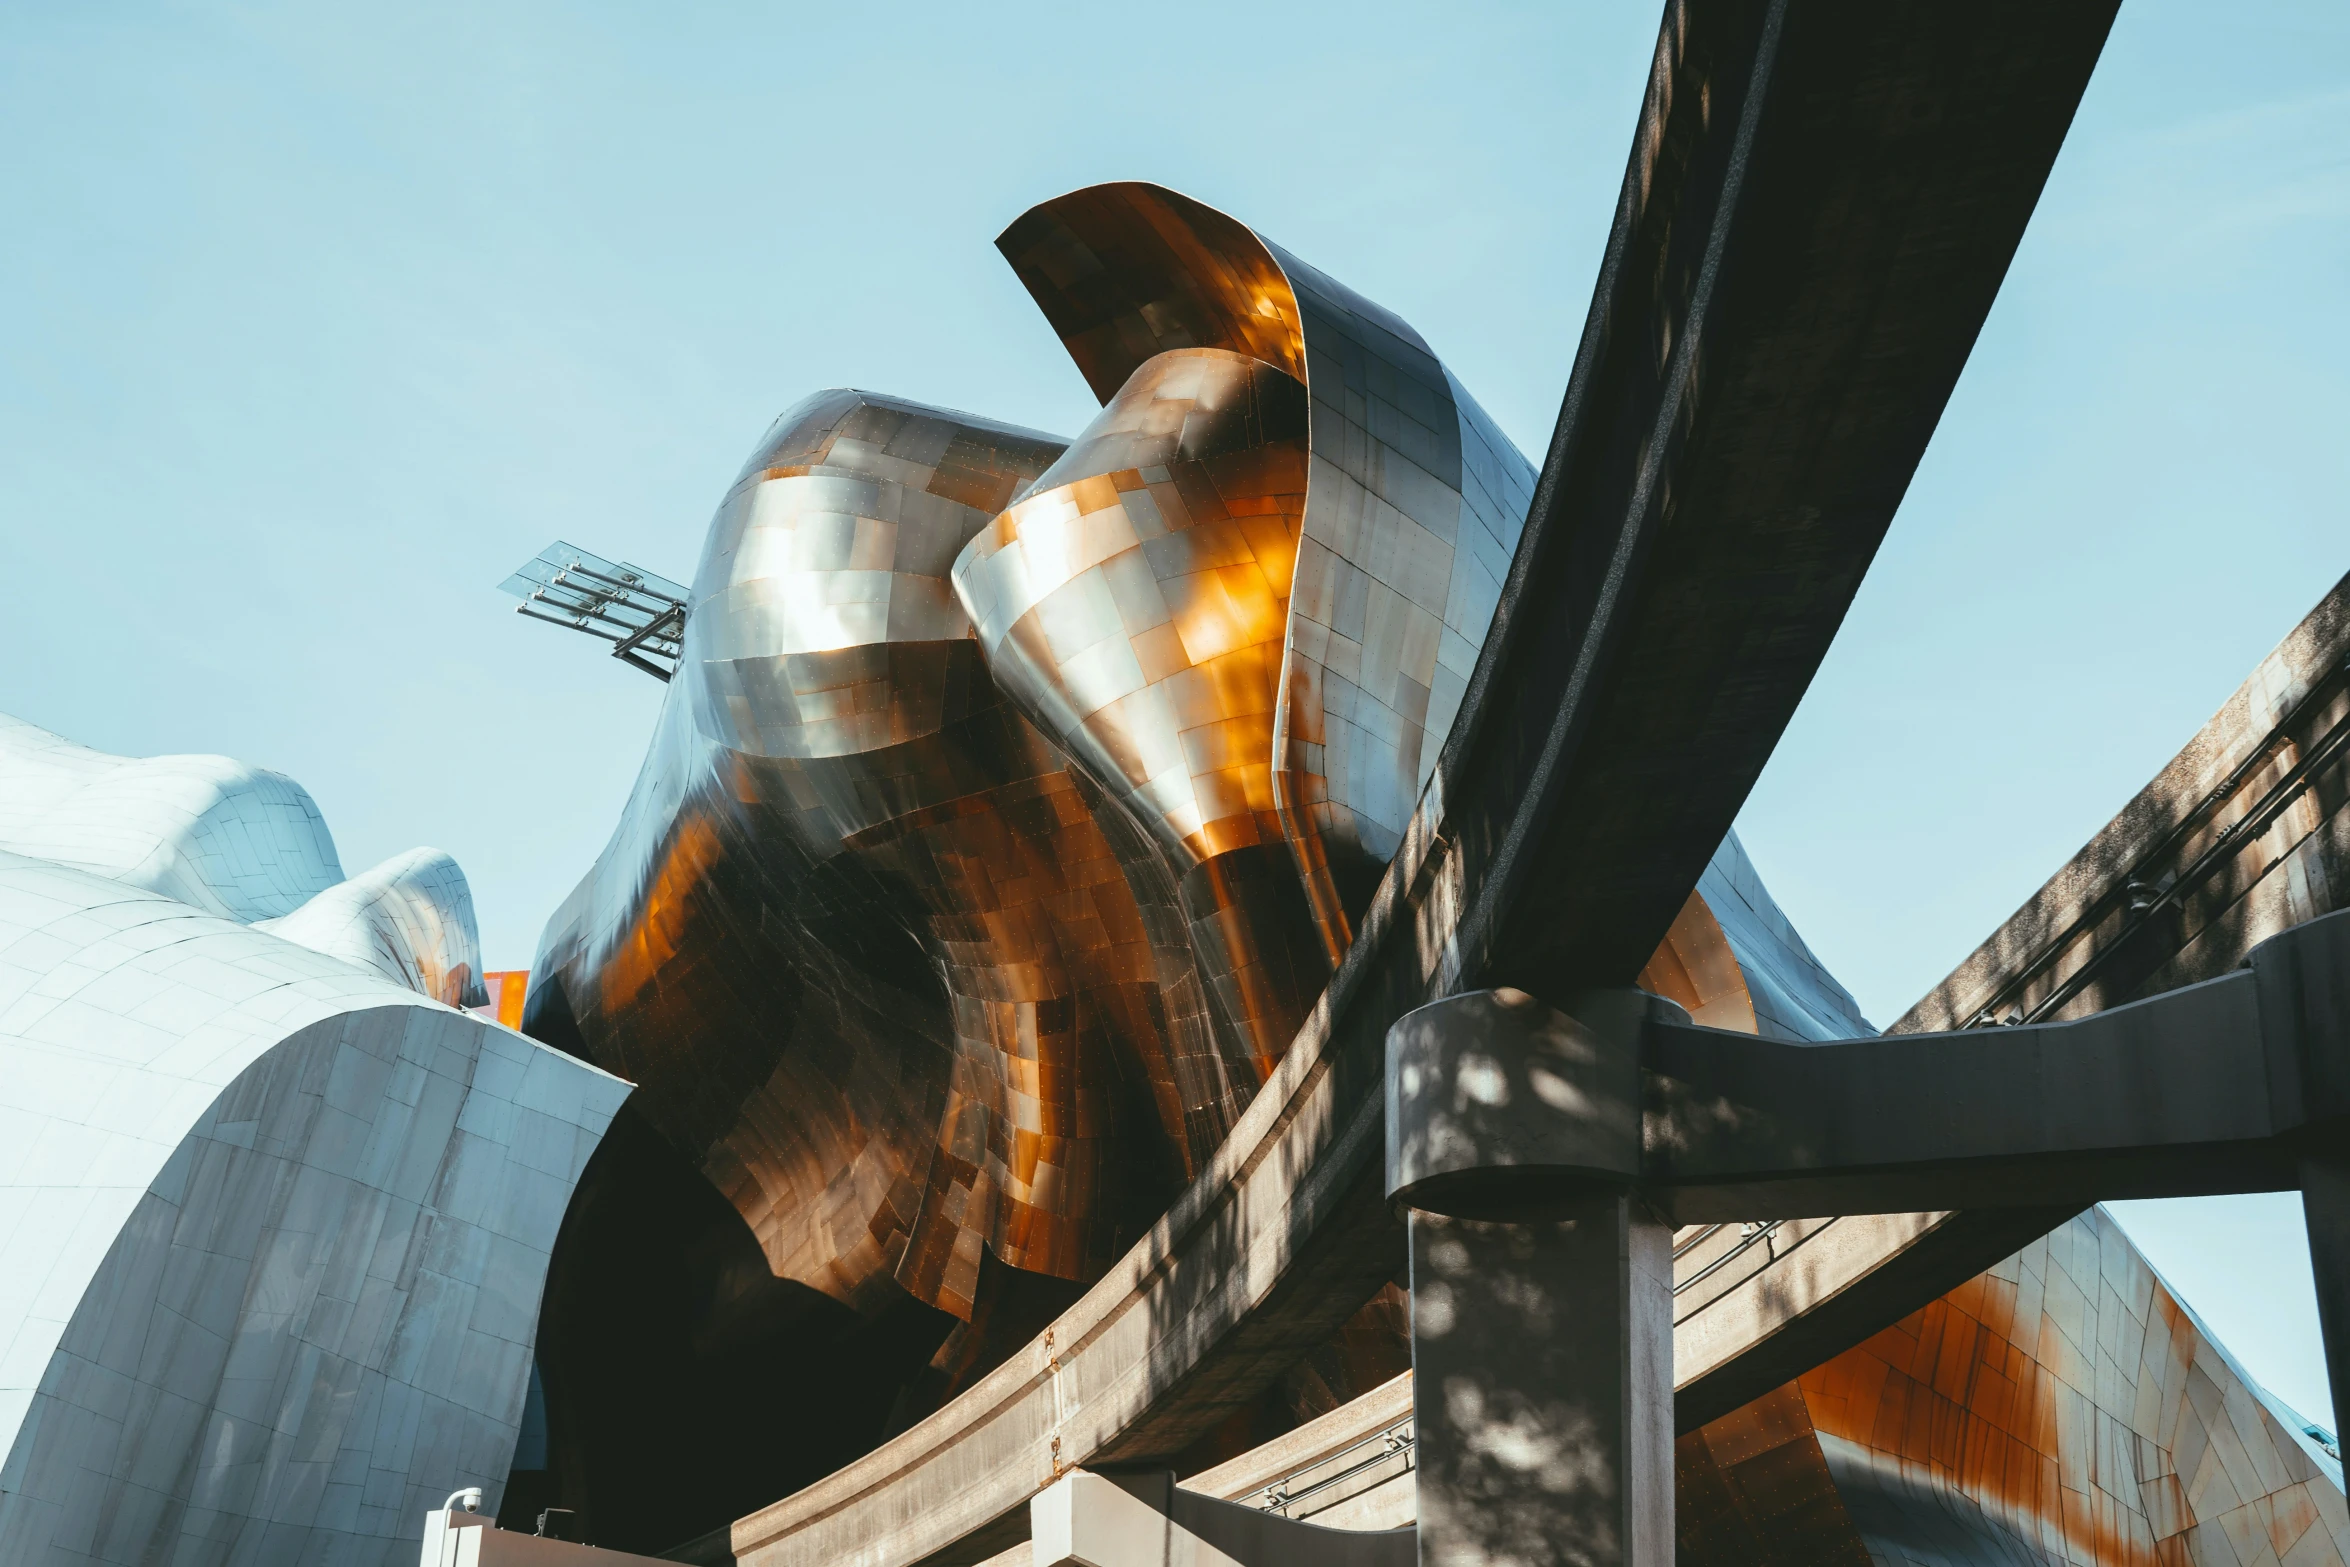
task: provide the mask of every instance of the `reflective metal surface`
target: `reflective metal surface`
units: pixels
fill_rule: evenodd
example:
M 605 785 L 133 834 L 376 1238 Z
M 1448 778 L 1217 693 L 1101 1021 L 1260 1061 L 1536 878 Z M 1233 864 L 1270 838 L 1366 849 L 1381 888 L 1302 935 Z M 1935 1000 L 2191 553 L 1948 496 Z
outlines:
M 991 1367 L 1103 1274 L 1209 1160 L 1308 1018 L 1428 779 L 1486 632 L 1531 491 L 1532 472 L 1406 325 L 1214 211 L 1157 187 L 1121 184 L 1040 206 L 999 241 L 1105 405 L 1074 442 L 857 391 L 821 392 L 780 418 L 720 504 L 687 604 L 677 668 L 647 760 L 613 842 L 550 925 L 532 969 L 526 1028 L 642 1085 L 603 1163 L 589 1171 L 550 1288 L 547 1381 L 554 1493 L 610 1495 L 623 1472 L 743 1510 L 836 1465 Z M 1778 916 L 1732 840 L 1706 874 L 1683 956 L 1709 984 L 1728 975 L 1739 1024 L 1796 1037 L 1843 1034 L 1851 1005 Z M 1290 1371 L 1278 1398 L 1289 1419 L 1332 1407 L 1404 1369 L 1404 1310 L 1392 1287 Z M 833 1446 L 769 1458 L 724 1429 L 734 1386 L 803 1385 L 823 1361 Z M 695 1298 L 618 1306 L 647 1221 L 677 1225 L 660 1246 Z M 643 1334 L 620 1317 L 658 1310 L 677 1346 L 624 1405 L 603 1362 Z M 723 1207 L 657 1221 L 665 1158 Z M 1209 1445 L 1262 1438 L 1241 1406 Z M 644 1432 L 709 1431 L 701 1447 Z
M 522 1416 L 545 1269 L 574 1183 L 628 1091 L 626 1084 L 452 1007 L 482 992 L 472 895 L 454 860 L 415 849 L 345 881 L 325 822 L 299 783 L 219 756 L 112 757 L 0 714 L 0 1237 L 0 1563 L 323 1562 L 375 1567 L 415 1560 L 414 1514 L 456 1487 L 481 1487 L 494 1507 Z
M 1734 831 L 1718 846 L 1681 912 L 1635 982 L 1639 988 L 1675 1001 L 1703 1026 L 1739 1030 L 1774 1039 L 1822 1041 L 1876 1033 L 1849 993 L 1817 959 L 1774 902 Z
M 1198 348 L 1159 354 L 1138 368 L 1090 427 L 1030 491 L 963 550 L 954 579 L 1003 690 L 1151 835 L 1176 878 L 1225 1015 L 1242 1031 L 1261 1077 L 1272 1069 L 1327 975 L 1326 950 L 1314 940 L 1275 808 L 1271 762 L 1277 693 L 1306 481 L 1306 395 L 1295 378 L 1243 354 Z
M 819 393 L 780 419 L 720 505 L 688 602 L 676 671 L 646 763 L 613 842 L 550 925 L 532 972 L 526 1028 L 643 1085 L 630 1110 L 739 1216 L 773 1276 L 879 1325 L 912 1301 L 950 1325 L 873 1355 L 876 1397 L 915 1413 L 1019 1344 L 1135 1240 L 1217 1148 L 1318 997 L 1426 779 L 1490 620 L 1533 475 L 1406 325 L 1209 209 L 1152 186 L 1111 186 L 1040 207 L 1000 242 L 1106 404 L 1077 443 L 856 391 Z M 1299 1408 L 1325 1407 L 1401 1369 L 1396 1303 L 1386 1300 L 1291 1381 Z M 698 1333 L 748 1332 L 752 1306 L 714 1301 Z M 547 1367 L 551 1415 L 561 1425 L 565 1372 Z
M 1881 1563 L 1888 1567 L 2054 1562 L 2229 1567 L 2266 1561 L 2333 1567 L 2350 1554 L 2350 1516 L 2344 1515 L 2339 1465 L 2301 1420 L 2258 1386 L 2168 1289 L 2102 1207 L 2078 1217 L 1935 1302 L 1753 1404 L 1680 1439 L 1677 1456 L 1682 1563 Z
M 557 1358 L 545 1367 L 556 1434 L 574 1440 L 573 1481 L 609 1497 L 618 1473 L 697 1451 L 693 1440 L 650 1442 L 648 1418 L 705 1429 L 746 1473 L 703 1500 L 714 1525 L 781 1484 L 759 1447 L 724 1431 L 726 1389 L 763 1376 L 766 1357 L 845 1364 L 843 1396 L 819 1424 L 849 1447 L 780 1460 L 819 1472 L 875 1441 L 884 1417 L 951 1390 L 1032 1331 L 1136 1238 L 1221 1141 L 1258 1081 L 1254 1054 L 1212 1013 L 1172 878 L 1145 834 L 1002 697 L 947 577 L 956 552 L 1062 453 L 1056 438 L 862 393 L 817 394 L 781 418 L 720 506 L 697 577 L 680 670 L 619 833 L 549 928 L 533 971 L 526 1028 L 644 1085 L 633 1114 L 741 1219 L 768 1276 L 847 1308 L 845 1323 L 724 1264 L 675 1332 L 692 1362 L 668 1376 L 684 1405 L 610 1406 L 608 1358 L 639 1330 L 603 1314 L 610 1273 L 644 1250 L 630 1198 L 598 1184 L 645 1182 L 645 1161 L 593 1171 L 550 1293 Z M 685 1494 L 713 1465 L 689 1460 L 672 1494 Z
M 641 1110 L 750 1223 L 775 1273 L 856 1305 L 891 1283 L 963 1319 L 973 1314 L 983 1247 L 1011 1266 L 1073 1280 L 1131 1238 L 1138 1208 L 1108 1164 L 1106 1139 L 1135 1106 L 1177 1135 L 1172 1167 L 1141 1161 L 1161 1186 L 1220 1134 L 1237 1097 L 1182 973 L 1161 984 L 1147 922 L 1081 782 L 994 690 L 945 575 L 956 549 L 1061 450 L 1053 438 L 851 392 L 820 394 L 783 417 L 722 504 L 698 574 L 680 676 L 620 835 L 555 925 L 534 976 L 534 1021 L 561 1000 L 592 1057 L 645 1084 Z M 1198 1138 L 1184 1138 L 1186 1109 L 1199 1112 Z
M 2111 7 L 1805 12 L 1798 7 L 1669 7 L 1610 244 L 1562 417 L 1502 645 L 1473 690 L 1473 725 L 1423 804 L 1335 982 L 1205 1186 L 1043 1338 L 977 1393 L 858 1464 L 738 1522 L 730 1542 L 739 1560 L 780 1563 L 972 1561 L 1004 1548 L 1037 1483 L 1066 1464 L 1170 1455 L 1263 1382 L 1282 1351 L 1327 1330 L 1329 1308 L 1393 1269 L 1392 1216 L 1366 1192 L 1367 1048 L 1405 1007 L 1460 988 L 1503 981 L 1540 991 L 1629 981 L 1657 948 L 1783 727 L 1876 547 L 2003 273 L 2104 34 Z M 1090 348 L 1124 349 L 1129 365 L 1094 381 L 1106 400 L 1153 351 L 1233 344 L 1171 331 L 1203 289 L 1136 294 L 1080 245 L 1047 244 L 1036 270 L 1086 307 Z
M 1270 728 L 1270 791 L 1326 951 L 1335 962 L 1391 856 L 1458 709 L 1531 501 L 1534 471 L 1406 323 L 1215 210 L 1159 186 L 1130 182 L 1088 188 L 1037 206 L 997 241 L 1106 405 L 1156 353 L 1206 347 L 1254 357 L 1305 384 L 1308 467 Z
M 1065 1280 L 1093 1277 L 1212 1150 L 1317 996 L 1426 776 L 1493 608 L 1532 475 L 1406 325 L 1208 209 L 1157 187 L 1112 185 L 1039 207 L 1001 243 L 1108 404 L 1076 444 L 859 393 L 823 393 L 781 419 L 721 505 L 693 590 L 674 693 L 618 836 L 553 925 L 533 974 L 533 1026 L 645 1085 L 637 1107 L 743 1214 L 777 1274 L 864 1309 L 886 1283 L 968 1322 L 979 1307 L 981 1257 Z

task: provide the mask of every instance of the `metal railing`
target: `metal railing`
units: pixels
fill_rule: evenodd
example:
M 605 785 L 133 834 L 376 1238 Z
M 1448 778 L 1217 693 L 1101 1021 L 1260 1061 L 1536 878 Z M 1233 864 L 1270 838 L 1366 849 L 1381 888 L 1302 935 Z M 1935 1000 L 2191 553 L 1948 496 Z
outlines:
M 2167 878 L 2159 867 L 2178 858 L 2192 839 L 2236 800 L 2261 770 L 2294 744 L 2293 735 L 2340 694 L 2350 676 L 2350 661 L 2337 661 L 2216 786 L 2210 789 L 2153 845 L 2136 855 L 2113 889 L 2091 903 L 2056 936 L 2046 941 L 1962 1025 L 1969 1028 L 2046 1021 L 2080 994 L 2137 932 L 2212 879 L 2219 869 L 2267 832 L 2282 813 L 2311 789 L 2319 774 L 2350 749 L 2350 715 L 2340 718 L 2297 750 L 2297 759 L 2239 816 L 2219 827 L 2208 844 Z M 2024 1005 L 2027 993 L 2085 941 L 2091 946 L 2083 961 L 2036 1003 Z M 2120 923 L 2109 939 L 2099 940 L 2099 928 L 2119 910 Z
M 1297 1469 L 1260 1489 L 1256 1504 L 1260 1509 L 1286 1517 L 1292 1516 L 1290 1509 L 1366 1473 L 1391 1459 L 1402 1459 L 1400 1474 L 1413 1470 L 1413 1417 L 1408 1415 L 1383 1429 Z M 1343 1467 L 1294 1492 L 1290 1487 L 1330 1465 L 1352 1458 Z
M 1686 1279 L 1675 1278 L 1671 1292 L 1676 1298 L 1705 1280 L 1758 1245 L 1766 1245 L 1785 1220 L 1741 1224 L 1739 1238 L 1734 1244 Z M 1676 1263 L 1727 1226 L 1722 1224 L 1704 1226 L 1702 1233 L 1674 1249 L 1673 1258 Z

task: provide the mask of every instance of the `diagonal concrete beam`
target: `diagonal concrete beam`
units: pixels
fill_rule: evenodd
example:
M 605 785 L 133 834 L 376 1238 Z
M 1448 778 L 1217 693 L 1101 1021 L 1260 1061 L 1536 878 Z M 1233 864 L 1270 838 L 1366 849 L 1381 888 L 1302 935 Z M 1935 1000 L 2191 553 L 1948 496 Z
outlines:
M 1356 1531 L 1323 1527 L 1178 1487 L 1170 1471 L 1105 1475 L 1078 1470 L 1042 1490 L 1030 1503 L 1032 1567 L 1411 1567 L 1415 1559 L 1415 1529 Z
M 1644 1121 L 1640 1184 L 1679 1219 L 2005 1206 L 2299 1188 L 2302 1161 L 2342 1145 L 2350 1126 L 2350 910 L 2307 923 L 2261 944 L 2239 972 L 2072 1022 L 1881 1037 L 1792 1049 L 1667 1021 L 1652 1022 L 1641 1052 Z

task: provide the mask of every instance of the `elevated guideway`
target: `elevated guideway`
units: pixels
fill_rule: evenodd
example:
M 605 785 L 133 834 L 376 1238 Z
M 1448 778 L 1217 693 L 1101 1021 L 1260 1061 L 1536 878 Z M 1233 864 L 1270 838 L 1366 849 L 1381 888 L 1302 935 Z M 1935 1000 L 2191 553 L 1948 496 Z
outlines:
M 1380 1198 L 1381 1050 L 1387 1025 L 1413 1005 L 1473 985 L 1514 984 L 1543 995 L 1629 982 L 1666 933 L 1799 702 L 1896 510 L 2019 241 L 2109 27 L 2113 7 L 1721 4 L 1669 7 L 1595 299 L 1501 614 L 1436 773 L 1342 967 L 1283 1061 L 1207 1168 L 1160 1223 L 1047 1332 L 941 1411 L 847 1468 L 737 1523 L 730 1544 L 745 1563 L 979 1562 L 1021 1537 L 1029 1496 L 1072 1467 L 1148 1462 L 1179 1452 L 1313 1348 L 1403 1266 L 1403 1231 Z M 1713 1388 L 1821 1299 L 1868 1298 L 1883 1322 L 1931 1299 L 2062 1215 L 1837 1226 L 1707 1311 L 1745 1311 L 1747 1325 L 1683 1353 Z

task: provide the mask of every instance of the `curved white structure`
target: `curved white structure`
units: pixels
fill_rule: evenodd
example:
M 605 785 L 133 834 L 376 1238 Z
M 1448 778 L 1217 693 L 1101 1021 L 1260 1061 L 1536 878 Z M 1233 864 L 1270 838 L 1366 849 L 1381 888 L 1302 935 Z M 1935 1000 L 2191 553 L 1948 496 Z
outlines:
M 345 884 L 323 823 L 298 784 L 218 758 L 111 759 L 10 720 L 0 724 L 0 1494 L 0 1562 L 392 1562 L 414 1554 L 415 1519 L 452 1489 L 502 1486 L 521 1417 L 545 1264 L 573 1184 L 629 1086 L 440 1001 L 479 981 L 470 896 L 447 856 L 420 850 Z
M 289 777 L 209 754 L 124 759 L 92 750 L 0 713 L 0 849 L 71 866 L 243 923 L 289 914 L 313 896 L 344 879 L 327 826 L 306 790 Z
M 391 858 L 356 877 L 326 889 L 286 916 L 260 922 L 256 927 L 374 973 L 455 1008 L 488 1004 L 482 980 L 477 929 L 469 886 L 455 861 L 443 851 L 420 847 Z

